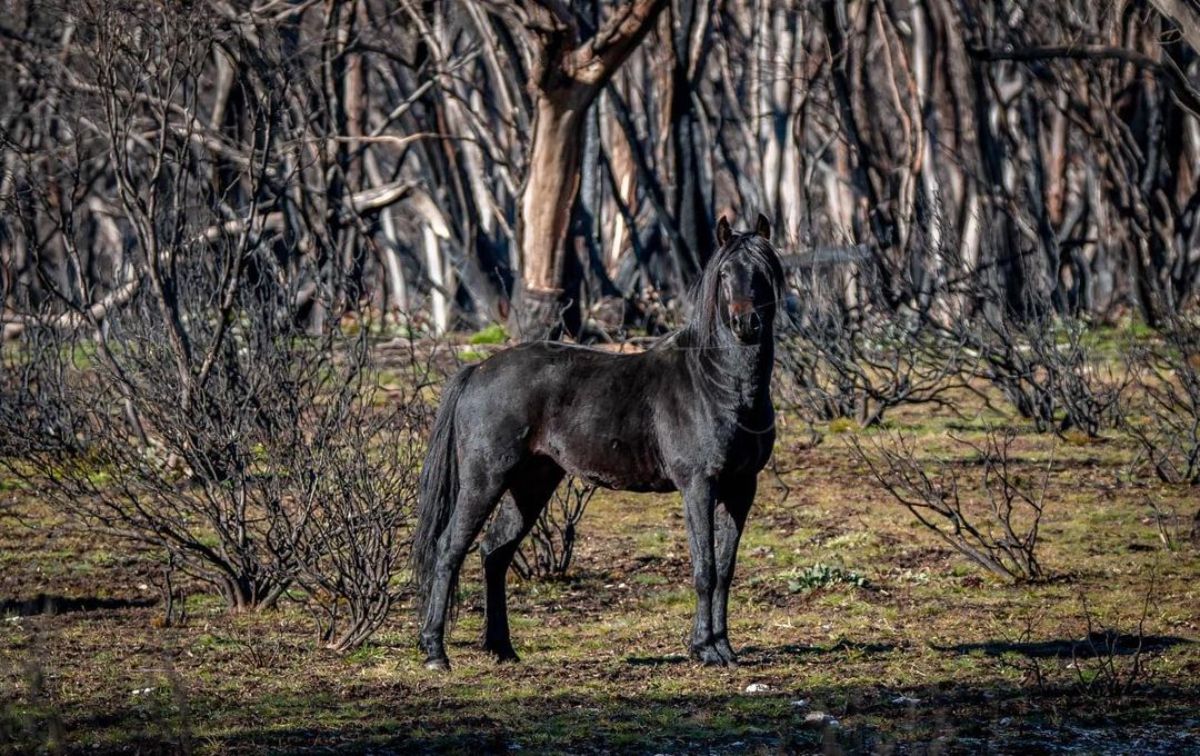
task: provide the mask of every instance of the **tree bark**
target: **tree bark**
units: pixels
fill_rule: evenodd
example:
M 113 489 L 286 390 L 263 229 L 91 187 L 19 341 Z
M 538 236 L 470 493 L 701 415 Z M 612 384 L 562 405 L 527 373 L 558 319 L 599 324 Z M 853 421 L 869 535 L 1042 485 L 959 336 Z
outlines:
M 517 0 L 500 6 L 521 25 L 532 56 L 530 88 L 534 106 L 534 121 L 525 182 L 520 196 L 517 238 L 521 259 L 521 279 L 514 310 L 518 334 L 523 339 L 537 339 L 572 331 L 574 316 L 564 320 L 563 312 L 578 308 L 578 296 L 566 287 L 565 275 L 571 212 L 579 189 L 584 131 L 584 116 L 599 91 L 636 48 L 666 4 L 666 0 L 633 0 L 612 10 L 606 22 L 589 38 L 580 42 L 578 30 L 584 26 L 566 5 L 549 1 Z
M 528 173 L 521 204 L 521 241 L 523 257 L 523 283 L 527 289 L 545 291 L 555 289 L 561 284 L 563 263 L 561 252 L 570 219 L 571 203 L 580 187 L 580 160 L 583 138 L 582 117 L 590 100 L 580 97 L 578 93 L 569 90 L 564 93 L 547 94 L 539 98 L 535 115 Z
M 1174 22 L 1183 37 L 1194 50 L 1200 51 L 1200 12 L 1185 0 L 1150 0 L 1150 4 L 1154 6 L 1160 13 Z
M 704 48 L 694 49 L 692 40 L 705 35 L 711 15 L 711 0 L 674 0 L 672 7 L 672 62 L 669 111 L 671 136 L 671 151 L 676 189 L 672 198 L 672 209 L 686 248 L 685 260 L 690 269 L 685 272 L 685 282 L 689 283 L 697 277 L 713 251 L 713 232 L 701 177 L 699 141 L 700 135 L 693 111 L 695 80 Z

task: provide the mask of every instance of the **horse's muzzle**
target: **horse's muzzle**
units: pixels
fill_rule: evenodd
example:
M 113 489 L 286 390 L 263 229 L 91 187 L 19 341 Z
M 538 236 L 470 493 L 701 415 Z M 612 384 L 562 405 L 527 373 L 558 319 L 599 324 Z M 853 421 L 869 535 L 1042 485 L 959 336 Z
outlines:
M 762 332 L 762 319 L 756 310 L 752 308 L 747 310 L 736 311 L 730 314 L 730 328 L 741 343 L 753 343 L 757 342 Z

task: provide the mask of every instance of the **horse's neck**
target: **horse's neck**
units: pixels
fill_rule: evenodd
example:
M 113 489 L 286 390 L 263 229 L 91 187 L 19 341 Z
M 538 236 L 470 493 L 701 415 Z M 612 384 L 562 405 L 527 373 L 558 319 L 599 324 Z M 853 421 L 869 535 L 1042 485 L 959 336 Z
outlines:
M 754 350 L 753 358 L 748 360 L 750 381 L 749 392 L 752 403 L 757 406 L 770 401 L 770 388 L 772 372 L 774 364 L 774 337 L 772 329 L 768 325 L 761 342 Z
M 718 373 L 722 383 L 729 381 L 736 390 L 736 403 L 728 409 L 739 411 L 754 409 L 768 403 L 770 399 L 769 391 L 774 359 L 774 339 L 772 329 L 768 326 L 761 343 L 752 347 L 742 346 L 730 341 L 706 352 L 705 364 L 701 369 Z

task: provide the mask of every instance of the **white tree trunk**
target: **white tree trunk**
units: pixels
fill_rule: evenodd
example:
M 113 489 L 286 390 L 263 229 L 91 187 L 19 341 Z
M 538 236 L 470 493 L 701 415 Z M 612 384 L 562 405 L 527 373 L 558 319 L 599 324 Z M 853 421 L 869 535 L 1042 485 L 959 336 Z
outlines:
M 449 323 L 449 302 L 445 293 L 448 289 L 446 273 L 437 235 L 430 224 L 422 224 L 422 237 L 426 260 L 426 266 L 432 285 L 431 306 L 436 334 L 441 335 L 447 331 Z

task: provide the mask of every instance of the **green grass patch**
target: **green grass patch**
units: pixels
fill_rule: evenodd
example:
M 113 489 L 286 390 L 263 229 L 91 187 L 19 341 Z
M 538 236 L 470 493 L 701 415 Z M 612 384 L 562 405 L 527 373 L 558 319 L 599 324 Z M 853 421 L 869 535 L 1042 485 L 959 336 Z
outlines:
M 494 323 L 472 334 L 467 340 L 469 344 L 476 345 L 496 345 L 508 342 L 508 334 L 502 325 Z

